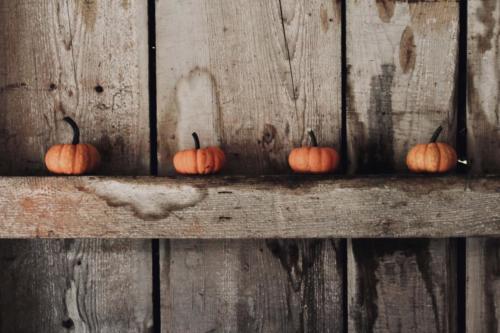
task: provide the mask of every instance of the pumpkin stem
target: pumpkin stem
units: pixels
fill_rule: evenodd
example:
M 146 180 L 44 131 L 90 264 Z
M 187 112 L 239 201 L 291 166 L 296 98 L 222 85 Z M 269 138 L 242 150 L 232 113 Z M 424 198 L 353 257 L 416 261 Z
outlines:
M 441 127 L 440 125 L 435 131 L 432 136 L 430 141 L 431 143 L 435 143 L 437 140 L 443 129 L 442 125 Z
M 74 120 L 72 118 L 68 117 L 64 117 L 63 120 L 69 124 L 72 128 L 73 132 L 73 139 L 72 144 L 74 145 L 79 144 L 80 140 L 80 131 L 78 126 Z
M 192 134 L 195 144 L 195 149 L 200 149 L 200 143 L 199 138 L 196 132 L 193 132 Z
M 313 131 L 311 129 L 308 133 L 310 137 L 311 141 L 311 145 L 314 147 L 317 147 L 318 146 L 316 137 Z

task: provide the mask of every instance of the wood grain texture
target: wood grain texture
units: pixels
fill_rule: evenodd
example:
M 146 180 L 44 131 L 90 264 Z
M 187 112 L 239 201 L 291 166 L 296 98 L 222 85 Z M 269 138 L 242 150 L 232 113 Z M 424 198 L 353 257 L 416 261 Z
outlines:
M 499 109 L 500 87 L 500 62 L 499 57 L 500 40 L 500 2 L 496 0 L 487 0 L 483 1 L 471 0 L 468 4 L 468 44 L 469 48 L 468 59 L 467 129 L 468 155 L 472 171 L 476 173 L 494 173 L 500 171 L 500 157 L 495 152 L 500 151 L 500 113 Z
M 340 12 L 338 2 L 323 0 L 306 1 L 300 0 L 245 1 L 241 0 L 193 1 L 168 0 L 159 2 L 157 8 L 157 30 L 159 157 L 161 175 L 171 173 L 170 160 L 176 150 L 192 146 L 190 135 L 192 131 L 197 131 L 205 145 L 218 144 L 226 151 L 228 162 L 225 174 L 263 174 L 288 172 L 287 155 L 292 147 L 307 142 L 307 128 L 314 128 L 322 144 L 340 146 Z M 162 285 L 164 332 L 181 332 L 189 328 L 196 332 L 205 330 L 251 332 L 313 331 L 313 324 L 325 332 L 342 330 L 344 322 L 335 318 L 342 318 L 342 269 L 335 253 L 344 249 L 341 242 L 326 240 L 318 242 L 296 240 L 277 247 L 281 256 L 293 262 L 282 265 L 263 241 L 245 242 L 224 241 L 199 243 L 193 250 L 191 242 L 175 241 L 164 243 Z M 227 208 L 215 218 L 221 226 L 233 221 L 231 215 L 240 209 Z M 224 262 L 202 268 L 190 266 L 184 263 L 188 255 L 204 262 Z M 295 273 L 307 261 L 312 261 L 319 274 L 311 275 L 306 270 Z M 198 301 L 187 311 L 184 304 L 194 295 Z M 259 221 L 253 212 L 245 218 L 252 224 Z M 184 276 L 193 276 L 192 286 L 184 286 Z M 246 209 L 228 196 L 224 201 Z M 212 286 L 205 296 L 202 281 Z M 199 229 L 201 237 L 209 237 L 207 231 Z M 307 279 L 298 287 L 294 279 Z M 189 223 L 205 223 L 193 217 Z M 225 275 L 230 282 L 215 280 Z M 292 269 L 297 277 L 291 277 L 287 272 Z M 315 288 L 318 294 L 314 294 L 309 288 Z M 314 247 L 314 256 L 308 252 Z M 323 262 L 323 258 L 334 258 Z
M 164 242 L 169 248 L 164 249 L 164 254 L 170 253 L 168 260 L 164 263 L 162 276 L 169 281 L 169 288 L 164 291 L 171 293 L 165 299 L 171 301 L 162 303 L 164 314 L 162 328 L 169 332 L 295 332 L 299 331 L 322 332 L 338 332 L 342 330 L 343 320 L 335 315 L 343 312 L 342 266 L 344 245 L 342 241 L 326 240 L 303 241 L 293 240 L 233 240 L 221 242 L 216 240 L 190 241 L 172 240 L 170 246 Z
M 434 129 L 441 125 L 445 128 L 440 140 L 454 144 L 456 123 L 455 102 L 455 86 L 458 39 L 458 2 L 443 2 L 347 1 L 347 68 L 348 72 L 347 139 L 350 173 L 383 173 L 406 170 L 405 159 L 408 150 L 413 144 L 427 142 Z M 349 288 L 349 329 L 355 332 L 390 331 L 437 332 L 455 332 L 455 274 L 453 265 L 455 252 L 453 241 L 441 240 L 423 240 L 402 242 L 397 240 L 388 240 L 384 242 L 353 240 L 349 245 L 348 276 L 349 281 L 356 280 L 356 284 Z M 397 223 L 405 218 L 397 215 Z
M 288 170 L 287 156 L 292 147 L 307 143 L 307 128 L 314 129 L 320 143 L 340 147 L 340 20 L 339 5 L 326 1 L 282 1 L 269 1 L 250 4 L 244 1 L 227 1 L 203 2 L 201 6 L 193 1 L 161 1 L 157 7 L 158 34 L 158 92 L 159 164 L 162 175 L 171 172 L 171 157 L 177 150 L 193 147 L 191 132 L 197 131 L 204 145 L 220 144 L 228 156 L 228 165 L 223 173 L 240 174 L 282 173 Z
M 70 141 L 71 129 L 61 121 L 64 116 L 71 116 L 80 124 L 83 141 L 96 145 L 103 155 L 103 166 L 100 172 L 107 174 L 149 174 L 147 68 L 147 4 L 143 1 L 26 1 L 1 1 L 0 6 L 0 131 L 0 173 L 7 175 L 29 175 L 46 173 L 43 163 L 44 153 L 51 144 Z M 80 332 L 149 332 L 152 326 L 151 281 L 151 254 L 149 241 L 64 240 L 0 241 L 1 264 L 0 277 L 0 332 L 64 332 L 74 330 Z M 59 225 L 64 226 L 66 222 L 65 215 L 47 209 L 46 214 L 52 215 Z M 29 223 L 36 223 L 36 218 Z
M 488 0 L 484 1 L 470 0 L 468 4 L 468 75 L 467 86 L 468 90 L 467 99 L 467 152 L 472 174 L 500 172 L 500 160 L 498 153 L 500 137 L 499 103 L 500 89 L 500 50 L 500 2 L 496 0 Z M 466 314 L 467 332 L 499 332 L 500 305 L 498 304 L 500 297 L 499 257 L 500 243 L 499 238 L 489 239 L 469 238 L 467 242 L 467 299 Z
M 439 139 L 454 145 L 456 121 L 454 92 L 458 41 L 458 2 L 425 3 L 421 2 L 413 3 L 396 2 L 389 19 L 383 15 L 389 15 L 383 7 L 372 1 L 356 1 L 347 5 L 348 26 L 347 33 L 348 98 L 347 126 L 348 136 L 349 170 L 353 173 L 383 173 L 406 170 L 405 159 L 407 152 L 414 144 L 428 142 L 434 130 L 440 125 L 445 128 Z
M 475 332 L 479 333 L 488 332 L 498 332 L 499 328 L 498 323 L 498 319 L 500 316 L 500 280 L 499 259 L 500 239 L 496 238 L 467 238 L 467 254 L 466 265 L 467 269 L 466 314 L 466 318 L 467 332 Z
M 208 178 L 101 178 L 89 177 L 67 178 L 0 178 L 0 208 L 2 223 L 0 237 L 51 237 L 56 238 L 79 237 L 128 238 L 240 238 L 397 237 L 444 237 L 500 235 L 500 179 L 496 177 L 469 179 L 457 177 L 432 178 L 424 177 L 359 177 L 352 179 L 317 177 L 271 176 L 254 178 L 234 177 Z
M 349 329 L 354 332 L 455 332 L 454 316 L 456 304 L 454 289 L 454 283 L 450 285 L 451 277 L 455 274 L 453 241 L 444 240 L 416 239 L 383 239 L 373 240 L 351 241 L 348 248 L 349 304 Z

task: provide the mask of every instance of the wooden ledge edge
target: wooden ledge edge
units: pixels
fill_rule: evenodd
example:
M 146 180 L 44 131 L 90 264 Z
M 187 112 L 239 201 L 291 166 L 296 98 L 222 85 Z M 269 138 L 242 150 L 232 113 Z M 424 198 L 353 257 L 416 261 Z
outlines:
M 500 236 L 500 176 L 469 177 L 454 175 L 439 177 L 392 175 L 351 177 L 333 176 L 303 176 L 287 175 L 254 177 L 232 176 L 200 177 L 105 177 L 98 176 L 74 177 L 0 177 L 0 238 L 252 238 L 367 238 Z

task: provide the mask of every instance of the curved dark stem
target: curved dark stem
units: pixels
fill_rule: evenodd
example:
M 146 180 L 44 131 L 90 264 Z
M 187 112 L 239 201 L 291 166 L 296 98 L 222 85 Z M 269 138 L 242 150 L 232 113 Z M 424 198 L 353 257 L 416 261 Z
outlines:
M 195 147 L 196 149 L 200 149 L 200 143 L 199 138 L 196 132 L 193 132 L 192 135 L 195 143 Z
M 432 136 L 430 141 L 431 143 L 435 143 L 437 140 L 443 129 L 442 125 L 441 127 L 440 125 L 435 131 Z
M 73 134 L 73 139 L 72 144 L 79 144 L 80 140 L 80 131 L 78 126 L 74 120 L 72 118 L 68 117 L 64 117 L 63 120 L 69 124 L 72 127 L 74 135 Z
M 317 147 L 318 146 L 316 137 L 313 131 L 311 129 L 308 133 L 310 137 L 311 141 L 311 145 L 314 147 Z

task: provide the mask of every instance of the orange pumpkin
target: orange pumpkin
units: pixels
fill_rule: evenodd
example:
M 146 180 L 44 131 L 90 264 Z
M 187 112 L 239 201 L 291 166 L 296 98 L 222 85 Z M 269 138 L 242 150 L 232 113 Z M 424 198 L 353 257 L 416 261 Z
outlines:
M 45 156 L 45 163 L 48 170 L 56 174 L 79 175 L 94 172 L 100 163 L 100 155 L 97 149 L 92 144 L 79 144 L 80 134 L 79 129 L 74 120 L 66 116 L 63 120 L 67 122 L 72 127 L 74 135 L 72 144 L 58 144 L 50 147 Z
M 446 143 L 436 142 L 443 128 L 439 126 L 434 133 L 429 144 L 418 144 L 411 149 L 408 154 L 406 160 L 406 164 L 411 172 L 422 173 L 443 173 L 451 170 L 455 168 L 457 161 L 457 155 L 455 149 Z
M 200 175 L 216 173 L 221 170 L 225 163 L 225 153 L 218 147 L 214 147 L 200 148 L 200 144 L 198 136 L 196 133 L 192 133 L 195 144 L 195 149 L 189 149 L 178 152 L 174 155 L 173 162 L 175 170 L 181 174 L 195 175 L 198 174 Z
M 290 166 L 293 171 L 299 173 L 313 173 L 317 174 L 322 173 L 327 173 L 335 171 L 339 165 L 340 159 L 339 155 L 335 149 L 328 147 L 318 147 L 316 138 L 312 130 L 308 132 L 311 140 L 312 147 L 302 147 L 293 149 L 289 155 L 288 160 Z

